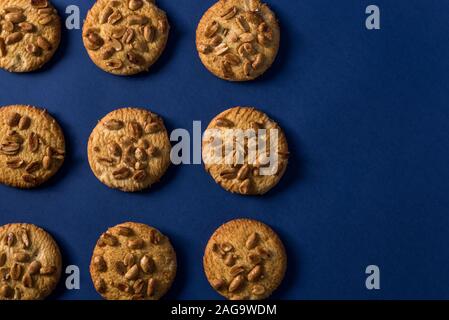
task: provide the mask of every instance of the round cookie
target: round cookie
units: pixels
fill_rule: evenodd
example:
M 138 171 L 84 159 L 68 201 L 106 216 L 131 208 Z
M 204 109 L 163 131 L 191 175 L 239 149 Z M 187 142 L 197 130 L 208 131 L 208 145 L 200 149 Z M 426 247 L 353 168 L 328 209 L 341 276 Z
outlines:
M 209 125 L 203 137 L 203 144 L 202 149 L 205 168 L 218 184 L 228 191 L 245 195 L 257 195 L 264 194 L 277 184 L 285 172 L 287 167 L 289 154 L 287 140 L 281 128 L 263 112 L 251 107 L 234 107 L 223 112 L 214 118 Z M 277 134 L 277 143 L 271 143 L 270 136 Z M 271 151 L 277 150 L 277 154 Z
M 287 258 L 283 244 L 275 232 L 268 226 L 256 220 L 244 219 L 237 219 L 228 222 L 219 227 L 211 237 L 207 244 L 203 259 L 204 271 L 209 282 L 216 291 L 226 298 L 234 300 L 255 300 L 267 298 L 282 282 L 287 267 Z
M 60 278 L 62 266 L 61 254 L 57 245 L 52 237 L 44 230 L 34 225 L 21 223 L 14 223 L 5 225 L 0 227 L 0 300 L 41 300 L 48 296 L 55 288 Z
M 48 0 L 2 0 L 0 3 L 0 67 L 11 72 L 28 72 L 36 70 L 40 68 L 51 59 L 59 45 L 61 37 L 61 26 L 60 19 L 56 10 Z
M 18 105 L 0 107 L 0 183 L 19 188 L 32 188 L 38 186 L 46 181 L 58 171 L 64 161 L 65 153 L 65 142 L 63 133 L 60 127 L 54 118 L 48 114 L 46 110 L 30 106 Z
M 267 5 L 258 0 L 220 0 L 206 12 L 199 23 L 196 33 L 196 45 L 201 60 L 207 69 L 218 77 L 229 81 L 247 81 L 255 79 L 264 73 L 273 63 L 278 53 L 280 41 L 280 29 L 275 15 Z
M 127 222 L 108 229 L 98 240 L 91 259 L 90 270 L 92 280 L 96 289 L 106 300 L 158 300 L 169 290 L 175 278 L 177 267 L 176 254 L 168 238 L 160 233 L 157 229 L 144 224 Z
M 170 27 L 165 12 L 158 8 L 152 0 L 98 0 L 88 13 L 83 28 L 83 42 L 91 59 L 98 67 L 107 72 L 117 75 L 131 75 L 146 71 L 156 62 L 164 50 L 167 42 Z
M 123 108 L 111 112 L 100 121 L 91 133 L 88 144 L 88 158 L 91 169 L 98 179 L 107 186 L 129 192 L 139 191 L 149 187 L 163 176 L 170 163 L 170 156 L 171 144 L 162 119 L 155 114 L 144 109 L 132 108 Z

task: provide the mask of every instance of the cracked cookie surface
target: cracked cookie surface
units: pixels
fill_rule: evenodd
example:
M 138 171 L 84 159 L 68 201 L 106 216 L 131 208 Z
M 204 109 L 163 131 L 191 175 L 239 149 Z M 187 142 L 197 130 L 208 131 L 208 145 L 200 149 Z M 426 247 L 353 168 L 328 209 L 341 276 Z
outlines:
M 161 178 L 169 166 L 171 145 L 162 118 L 147 110 L 136 108 L 122 108 L 107 114 L 97 125 L 91 133 L 88 144 L 88 158 L 91 169 L 97 178 L 107 186 L 129 192 L 139 191 L 149 187 Z
M 218 77 L 230 81 L 247 81 L 255 79 L 264 73 L 273 63 L 278 53 L 280 41 L 280 29 L 275 15 L 267 5 L 258 0 L 220 0 L 206 11 L 199 23 L 196 33 L 196 45 L 201 60 L 207 69 Z
M 0 67 L 11 72 L 28 72 L 36 70 L 40 68 L 52 58 L 59 45 L 61 37 L 61 26 L 60 19 L 55 8 L 51 5 L 50 1 L 44 0 L 2 0 L 0 3 Z
M 46 110 L 30 106 L 20 105 L 0 107 L 0 183 L 11 186 L 21 188 L 31 188 L 36 187 L 48 180 L 57 172 L 63 163 L 65 156 L 65 142 L 63 133 L 60 127 L 54 118 L 50 116 Z
M 169 290 L 175 278 L 177 267 L 176 254 L 168 238 L 162 234 L 156 229 L 147 225 L 133 222 L 126 222 L 110 228 L 102 234 L 97 243 L 91 260 L 90 269 L 92 280 L 96 289 L 105 299 L 112 300 L 158 300 Z
M 225 223 L 216 230 L 208 242 L 205 251 L 203 261 L 204 270 L 207 278 L 212 287 L 221 295 L 231 300 L 257 300 L 267 298 L 280 284 L 283 280 L 287 265 L 287 258 L 283 244 L 275 232 L 267 225 L 259 221 L 247 219 L 236 219 Z
M 56 243 L 48 233 L 39 227 L 29 224 L 19 223 L 5 225 L 0 227 L 0 300 L 41 300 L 48 296 L 54 289 L 59 281 L 62 265 L 60 252 Z
M 206 170 L 219 185 L 228 191 L 244 195 L 256 195 L 265 194 L 277 184 L 285 173 L 287 167 L 289 154 L 287 140 L 279 125 L 262 112 L 252 107 L 234 107 L 219 114 L 210 123 L 203 138 L 202 152 Z M 277 133 L 276 144 L 270 140 L 271 135 Z M 249 150 L 258 151 L 253 154 Z M 272 154 L 274 159 L 269 159 Z
M 131 75 L 146 71 L 156 62 L 164 50 L 167 42 L 170 27 L 165 12 L 158 8 L 152 0 L 98 0 L 89 11 L 83 27 L 83 39 L 84 45 L 91 59 L 98 67 L 107 72 L 117 75 Z

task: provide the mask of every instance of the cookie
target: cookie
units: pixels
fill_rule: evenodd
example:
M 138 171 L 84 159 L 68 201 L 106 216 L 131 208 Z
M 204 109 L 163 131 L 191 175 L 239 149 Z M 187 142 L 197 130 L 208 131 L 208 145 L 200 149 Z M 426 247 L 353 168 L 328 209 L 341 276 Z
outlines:
M 273 63 L 278 53 L 280 40 L 280 29 L 275 15 L 267 5 L 258 0 L 220 0 L 206 12 L 199 23 L 196 33 L 196 45 L 201 60 L 207 69 L 218 77 L 229 81 L 247 81 L 255 79 L 264 73 Z
M 63 133 L 60 127 L 54 118 L 50 116 L 46 110 L 30 106 L 18 105 L 0 107 L 0 183 L 11 186 L 21 188 L 31 188 L 36 187 L 45 182 L 57 172 L 63 163 L 65 155 L 65 142 Z
M 2 0 L 0 3 L 0 67 L 11 72 L 28 72 L 36 70 L 40 68 L 52 58 L 59 45 L 61 37 L 61 23 L 56 9 L 52 6 L 48 0 Z
M 131 75 L 146 71 L 156 62 L 164 50 L 167 42 L 170 27 L 165 12 L 158 8 L 152 0 L 98 0 L 88 13 L 83 28 L 83 42 L 91 59 L 98 67 L 107 72 L 117 75 Z
M 207 244 L 204 255 L 203 262 L 205 274 L 212 287 L 221 295 L 231 300 L 257 300 L 267 298 L 282 282 L 287 266 L 287 257 L 283 244 L 275 232 L 268 226 L 256 220 L 244 219 L 237 219 L 228 222 L 219 227 L 211 237 Z
M 0 227 L 0 300 L 38 300 L 43 299 L 49 295 L 55 288 L 60 278 L 62 265 L 61 256 L 58 246 L 52 237 L 44 230 L 34 225 L 21 223 L 14 223 L 5 225 Z
M 144 224 L 127 222 L 108 229 L 98 240 L 91 259 L 90 270 L 92 280 L 96 289 L 105 299 L 112 300 L 158 300 L 169 290 L 175 278 L 177 267 L 176 254 L 168 238 L 160 233 L 157 229 Z
M 281 128 L 264 113 L 251 107 L 234 107 L 223 112 L 214 118 L 209 125 L 203 137 L 203 144 L 202 149 L 205 168 L 217 183 L 229 192 L 245 195 L 258 195 L 266 193 L 279 182 L 287 167 L 289 154 L 287 140 Z
M 170 163 L 170 156 L 171 144 L 162 119 L 155 114 L 144 109 L 132 108 L 122 108 L 114 111 L 105 116 L 97 125 L 91 134 L 88 144 L 88 158 L 91 169 L 98 179 L 107 186 L 129 192 L 139 191 L 149 187 L 163 176 Z

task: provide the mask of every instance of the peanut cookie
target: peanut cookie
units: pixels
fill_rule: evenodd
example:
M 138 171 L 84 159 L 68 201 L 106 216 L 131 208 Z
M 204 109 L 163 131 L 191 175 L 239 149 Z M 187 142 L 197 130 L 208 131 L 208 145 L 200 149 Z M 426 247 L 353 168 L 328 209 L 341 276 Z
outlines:
M 157 229 L 141 223 L 127 222 L 108 229 L 98 240 L 91 259 L 90 270 L 92 280 L 96 289 L 106 300 L 158 300 L 168 291 L 171 286 L 176 274 L 177 265 L 175 252 L 168 238 L 160 233 Z
M 2 0 L 0 3 L 0 67 L 11 72 L 28 72 L 36 70 L 40 68 L 51 59 L 59 45 L 61 37 L 61 26 L 60 19 L 55 8 L 50 3 L 48 0 Z
M 131 108 L 122 108 L 114 111 L 105 116 L 97 125 L 91 134 L 88 144 L 88 158 L 91 169 L 99 180 L 110 187 L 129 192 L 139 191 L 149 187 L 160 179 L 167 169 L 170 163 L 170 153 L 171 147 L 168 135 L 162 119 L 155 114 L 143 109 Z
M 83 41 L 89 55 L 93 62 L 100 68 L 107 72 L 117 75 L 131 75 L 146 71 L 156 62 L 164 50 L 168 39 L 169 25 L 166 14 L 154 4 L 154 0 L 98 0 L 88 13 L 83 29 Z
M 266 193 L 278 183 L 286 169 L 289 155 L 287 141 L 282 129 L 264 113 L 251 107 L 235 107 L 221 113 L 211 121 L 203 137 L 203 159 L 206 169 L 218 184 L 228 191 L 245 195 L 254 195 Z
M 0 107 L 0 183 L 19 188 L 33 188 L 45 182 L 56 173 L 63 163 L 65 155 L 65 144 L 63 132 L 55 119 L 48 114 L 46 110 L 30 106 L 18 105 Z
M 9 224 L 0 227 L 0 300 L 38 300 L 43 299 L 49 295 L 57 285 L 60 277 L 62 265 L 60 252 L 58 246 L 50 235 L 42 229 L 34 225 L 21 223 Z
M 196 45 L 202 62 L 210 72 L 223 79 L 233 81 L 246 81 L 255 79 L 264 73 L 272 64 L 277 56 L 280 40 L 280 29 L 275 15 L 267 5 L 258 0 L 220 0 L 205 13 L 198 26 L 196 33 Z
M 228 299 L 237 300 L 255 300 L 267 298 L 282 282 L 287 267 L 287 258 L 283 244 L 275 232 L 268 226 L 258 221 L 246 219 L 237 219 L 225 223 L 216 230 L 210 239 L 206 247 L 203 262 L 205 274 L 212 287 L 219 293 Z

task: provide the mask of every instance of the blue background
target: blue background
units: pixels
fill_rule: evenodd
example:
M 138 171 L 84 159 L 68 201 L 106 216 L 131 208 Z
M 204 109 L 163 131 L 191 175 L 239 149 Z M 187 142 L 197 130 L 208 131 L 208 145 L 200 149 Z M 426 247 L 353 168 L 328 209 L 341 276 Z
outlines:
M 61 171 L 41 189 L 27 191 L 0 186 L 0 223 L 29 222 L 41 226 L 54 235 L 62 250 L 65 265 L 77 264 L 81 271 L 81 290 L 66 291 L 62 280 L 52 299 L 100 299 L 90 280 L 88 269 L 92 249 L 99 235 L 109 227 L 121 222 L 131 220 L 153 225 L 169 236 L 178 254 L 179 270 L 174 286 L 167 296 L 171 299 L 215 299 L 219 297 L 208 284 L 202 270 L 203 249 L 210 235 L 222 222 L 239 217 L 255 218 L 270 224 L 280 235 L 286 245 L 289 261 L 286 279 L 273 297 L 279 299 L 316 299 L 449 298 L 448 246 L 449 232 L 449 110 L 448 106 L 449 2 L 441 0 L 374 1 L 381 9 L 382 31 L 368 31 L 365 27 L 365 9 L 372 1 L 294 0 L 270 0 L 270 4 L 278 16 L 282 27 L 282 42 L 279 55 L 273 67 L 259 80 L 244 84 L 230 83 L 217 79 L 205 69 L 197 56 L 194 39 L 196 24 L 214 0 L 158 0 L 159 6 L 167 11 L 172 28 L 168 48 L 148 74 L 126 78 L 116 77 L 103 72 L 91 62 L 82 44 L 81 30 L 64 31 L 61 46 L 51 63 L 38 72 L 27 74 L 0 73 L 0 105 L 22 103 L 45 107 L 57 118 L 64 130 L 68 146 L 67 159 Z M 252 105 L 265 111 L 285 129 L 292 153 L 288 171 L 278 186 L 264 197 L 244 197 L 231 194 L 217 186 L 201 165 L 172 166 L 157 186 L 143 193 L 129 194 L 109 189 L 101 184 L 90 171 L 86 155 L 87 140 L 98 119 L 114 109 L 124 106 L 146 107 L 163 116 L 169 129 L 184 128 L 191 130 L 193 120 L 201 120 L 204 127 L 219 112 L 235 105 Z M 381 268 L 381 291 L 365 290 L 365 267 L 372 263 Z M 94 1 L 53 0 L 61 15 L 68 4 L 79 4 L 83 18 Z

